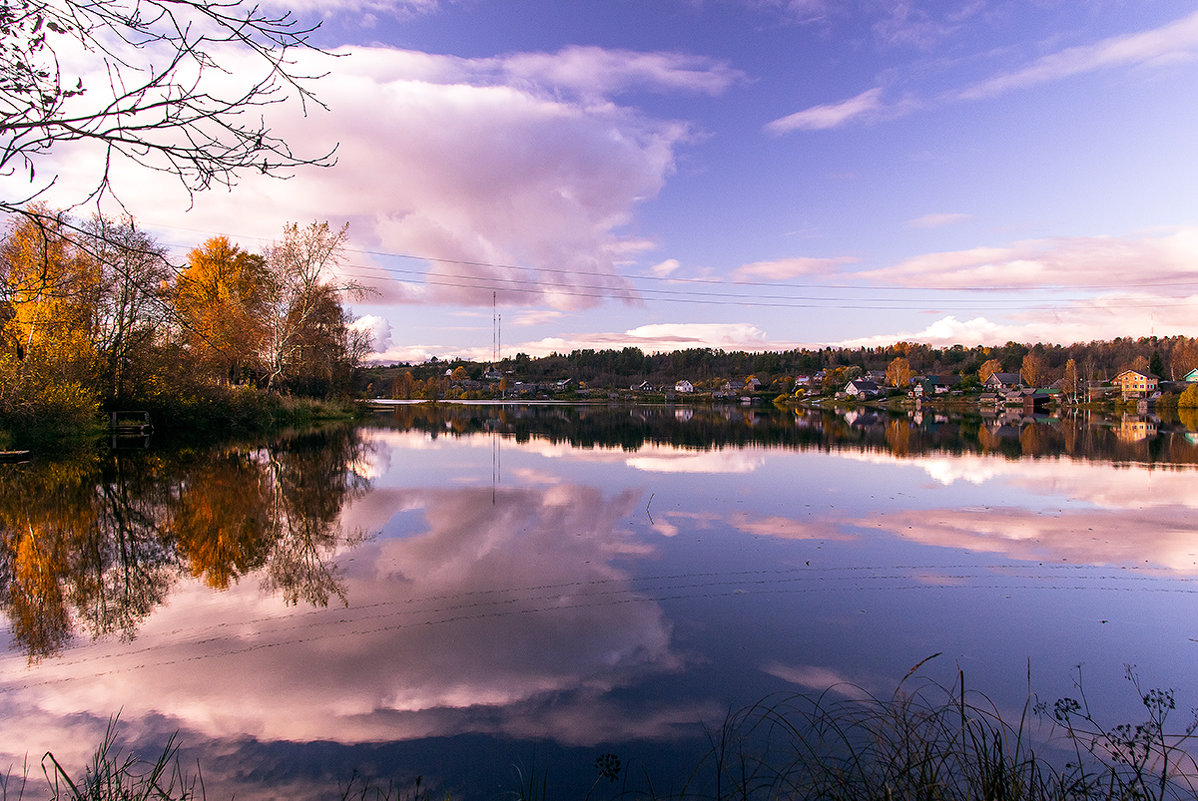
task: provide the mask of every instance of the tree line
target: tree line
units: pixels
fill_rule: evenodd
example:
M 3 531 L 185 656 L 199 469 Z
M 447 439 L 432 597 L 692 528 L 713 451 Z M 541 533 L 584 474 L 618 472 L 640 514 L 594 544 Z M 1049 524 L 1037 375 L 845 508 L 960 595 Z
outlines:
M 65 431 L 86 429 L 106 409 L 143 408 L 197 417 L 246 400 L 252 394 L 330 397 L 351 392 L 355 370 L 368 349 L 365 339 L 354 331 L 343 303 L 363 289 L 333 280 L 348 232 L 322 223 L 285 225 L 282 238 L 255 254 L 221 236 L 214 236 L 188 253 L 184 264 L 172 264 L 165 247 L 128 218 L 114 221 L 97 215 L 83 221 L 39 207 L 31 214 L 11 216 L 0 243 L 0 429 L 19 430 L 48 425 Z
M 699 388 L 715 388 L 728 379 L 737 384 L 749 375 L 758 378 L 763 389 L 787 390 L 796 376 L 823 373 L 829 385 L 842 386 L 848 380 L 873 372 L 888 373 L 887 383 L 897 387 L 916 375 L 954 374 L 978 383 L 994 372 L 1019 373 L 1028 385 L 1045 386 L 1062 378 L 1076 386 L 1083 382 L 1109 379 L 1125 368 L 1150 371 L 1165 380 L 1179 380 L 1198 365 L 1198 339 L 1183 336 L 1124 338 L 1067 345 L 1009 342 L 999 346 L 939 347 L 903 341 L 888 346 L 849 348 L 827 347 L 765 352 L 729 351 L 707 348 L 693 348 L 664 353 L 645 353 L 635 346 L 618 349 L 582 349 L 535 358 L 522 353 L 495 363 L 494 367 L 520 381 L 544 384 L 569 377 L 594 387 L 625 387 L 645 381 L 657 386 L 669 386 L 685 378 Z M 419 365 L 400 364 L 364 371 L 364 381 L 373 382 L 375 390 L 410 381 L 425 382 L 460 370 L 472 380 L 481 380 L 487 364 L 463 360 L 433 360 Z

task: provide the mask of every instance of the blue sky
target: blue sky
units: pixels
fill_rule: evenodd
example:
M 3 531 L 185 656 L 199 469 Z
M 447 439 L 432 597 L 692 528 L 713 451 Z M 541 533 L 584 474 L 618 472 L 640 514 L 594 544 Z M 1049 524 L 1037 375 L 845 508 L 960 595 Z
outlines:
M 335 168 L 303 171 L 284 183 L 248 176 L 235 189 L 201 195 L 193 208 L 158 176 L 131 178 L 122 197 L 142 223 L 184 250 L 219 232 L 254 250 L 280 234 L 286 221 L 349 223 L 352 246 L 341 270 L 378 290 L 353 310 L 373 333 L 378 359 L 489 358 L 495 349 L 493 295 L 504 356 L 588 347 L 775 349 L 829 344 L 1067 342 L 1198 330 L 1198 14 L 1193 3 L 1170 0 L 977 0 L 973 2 L 785 0 L 333 0 L 288 5 L 303 20 L 323 21 L 315 40 L 340 58 L 303 55 L 302 67 L 328 73 L 316 87 L 328 107 L 302 116 L 294 104 L 271 108 L 269 121 L 298 147 L 318 151 L 339 142 Z

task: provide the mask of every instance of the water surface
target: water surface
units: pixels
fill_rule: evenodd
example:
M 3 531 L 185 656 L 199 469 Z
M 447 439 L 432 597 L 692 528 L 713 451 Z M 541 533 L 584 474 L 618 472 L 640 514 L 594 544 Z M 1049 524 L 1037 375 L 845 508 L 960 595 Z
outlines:
M 353 775 L 403 785 L 421 776 L 424 787 L 466 798 L 497 798 L 539 775 L 562 797 L 611 794 L 650 775 L 659 794 L 682 787 L 728 712 L 757 701 L 797 692 L 889 696 L 917 663 L 920 675 L 951 684 L 960 675 L 1017 718 L 1030 689 L 1046 700 L 1074 692 L 1077 679 L 1113 722 L 1137 719 L 1137 699 L 1123 676 L 1132 664 L 1145 685 L 1177 688 L 1182 708 L 1194 705 L 1198 632 L 1195 443 L 1186 427 L 1144 418 L 1078 421 L 781 412 L 746 408 L 406 406 L 363 426 L 208 449 L 107 452 L 71 462 L 0 466 L 6 654 L 0 660 L 1 766 L 53 750 L 61 762 L 81 766 L 116 712 L 125 738 L 148 749 L 178 731 L 188 760 L 199 759 L 210 798 L 336 797 Z M 614 763 L 620 759 L 617 783 L 596 772 Z

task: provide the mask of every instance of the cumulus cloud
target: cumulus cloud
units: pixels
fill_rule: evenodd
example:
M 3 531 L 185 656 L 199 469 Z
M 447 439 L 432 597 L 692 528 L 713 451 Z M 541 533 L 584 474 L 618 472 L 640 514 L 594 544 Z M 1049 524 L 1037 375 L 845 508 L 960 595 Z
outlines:
M 381 352 L 386 350 L 391 343 L 392 326 L 388 320 L 376 315 L 365 315 L 353 321 L 350 326 L 352 330 L 364 333 L 369 337 L 370 348 L 371 352 Z
M 671 53 L 637 53 L 586 48 L 475 59 L 356 45 L 335 50 L 336 61 L 317 53 L 297 53 L 297 72 L 325 75 L 316 88 L 329 109 L 309 108 L 307 117 L 295 103 L 264 107 L 268 125 L 286 141 L 309 143 L 304 149 L 320 152 L 337 145 L 334 168 L 301 170 L 287 183 L 247 174 L 236 188 L 237 230 L 229 230 L 230 195 L 220 192 L 197 195 L 188 222 L 195 229 L 227 233 L 235 239 L 276 236 L 282 220 L 328 219 L 330 209 L 350 225 L 350 235 L 361 254 L 346 269 L 370 272 L 381 302 L 489 304 L 494 291 L 509 305 L 575 309 L 594 306 L 607 297 L 634 298 L 636 293 L 618 271 L 629 252 L 643 250 L 647 243 L 623 230 L 638 204 L 656 195 L 674 168 L 675 149 L 692 135 L 687 124 L 653 116 L 612 99 L 627 91 L 717 93 L 738 79 L 738 73 L 719 61 Z M 167 210 L 188 208 L 188 200 L 164 175 L 132 173 L 119 163 L 113 167 L 123 202 L 145 228 L 174 223 Z M 64 191 L 77 175 L 60 165 L 104 162 L 75 147 L 55 152 Z M 242 63 L 234 53 L 228 62 L 234 73 Z M 56 172 L 47 160 L 44 174 Z

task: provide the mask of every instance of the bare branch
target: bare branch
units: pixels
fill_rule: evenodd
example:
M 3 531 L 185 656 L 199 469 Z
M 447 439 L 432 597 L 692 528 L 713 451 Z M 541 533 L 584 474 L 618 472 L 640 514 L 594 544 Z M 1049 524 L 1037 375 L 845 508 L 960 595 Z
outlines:
M 297 153 L 266 124 L 265 108 L 297 99 L 306 114 L 310 103 L 323 108 L 310 87 L 321 75 L 301 72 L 295 56 L 302 51 L 321 52 L 308 41 L 316 27 L 303 27 L 289 12 L 273 14 L 239 0 L 6 0 L 0 4 L 0 177 L 18 179 L 28 175 L 28 190 L 14 197 L 0 197 L 0 211 L 18 213 L 53 187 L 58 176 L 47 173 L 46 161 L 58 146 L 85 141 L 101 146 L 103 154 L 95 184 L 74 206 L 115 194 L 113 167 L 121 159 L 175 177 L 190 197 L 215 185 L 232 186 L 247 171 L 285 177 L 301 166 L 332 166 L 336 147 L 314 157 Z M 82 74 L 67 74 L 65 65 L 80 63 L 80 57 L 96 65 Z M 246 56 L 253 69 L 241 65 Z

